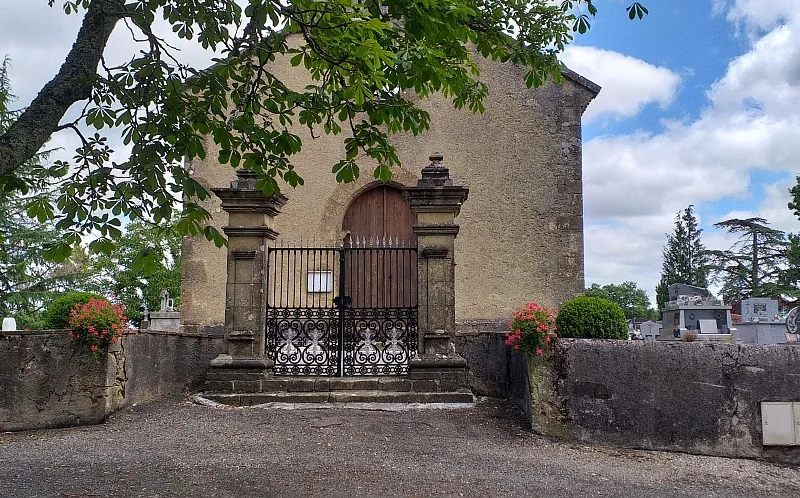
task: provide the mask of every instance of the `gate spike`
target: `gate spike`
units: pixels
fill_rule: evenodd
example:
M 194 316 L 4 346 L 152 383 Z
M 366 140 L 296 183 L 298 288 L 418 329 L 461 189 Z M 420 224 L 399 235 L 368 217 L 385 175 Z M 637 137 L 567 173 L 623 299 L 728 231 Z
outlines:
M 395 237 L 395 246 L 396 248 L 399 247 L 399 238 L 397 237 Z
M 385 249 L 386 246 L 386 238 L 384 234 L 382 241 L 382 244 Z

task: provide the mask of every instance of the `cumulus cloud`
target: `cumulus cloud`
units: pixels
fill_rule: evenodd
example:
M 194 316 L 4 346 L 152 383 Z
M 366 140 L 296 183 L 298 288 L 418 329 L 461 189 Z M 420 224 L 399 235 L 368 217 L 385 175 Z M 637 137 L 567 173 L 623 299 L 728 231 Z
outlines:
M 671 231 L 675 213 L 692 203 L 702 211 L 703 203 L 733 197 L 753 200 L 753 208 L 748 211 L 729 211 L 709 224 L 731 217 L 760 216 L 770 221 L 774 227 L 785 231 L 799 232 L 800 224 L 787 207 L 788 193 L 800 166 L 800 1 L 774 1 L 766 9 L 762 0 L 737 0 L 717 3 L 731 21 L 740 24 L 755 33 L 748 51 L 730 62 L 724 75 L 707 90 L 708 105 L 695 120 L 666 122 L 663 130 L 595 138 L 584 145 L 584 185 L 585 197 L 587 282 L 611 280 L 635 280 L 652 295 L 659 275 L 664 234 Z M 792 179 L 766 185 L 762 191 L 751 192 L 750 178 L 756 168 L 788 173 Z M 709 248 L 722 249 L 729 247 L 734 239 L 721 231 L 710 229 L 703 234 L 703 241 Z M 609 258 L 608 252 L 623 251 L 625 258 Z M 629 250 L 634 241 L 639 241 L 636 251 Z
M 800 10 L 800 0 L 715 0 L 715 9 L 719 12 L 727 12 L 727 19 L 746 29 L 752 34 L 758 31 L 771 29 L 776 25 L 792 19 Z
M 592 47 L 578 46 L 569 46 L 561 56 L 561 60 L 570 68 L 600 85 L 603 89 L 596 99 L 592 102 L 584 115 L 584 122 L 589 122 L 600 117 L 625 118 L 635 116 L 647 105 L 657 103 L 662 107 L 667 107 L 672 103 L 681 80 L 680 76 L 669 69 L 652 65 L 644 61 L 615 52 Z

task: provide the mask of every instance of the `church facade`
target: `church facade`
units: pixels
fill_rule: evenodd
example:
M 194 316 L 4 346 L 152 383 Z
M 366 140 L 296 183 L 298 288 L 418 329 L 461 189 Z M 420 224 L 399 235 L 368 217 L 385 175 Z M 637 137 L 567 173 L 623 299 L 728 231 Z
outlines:
M 293 189 L 287 186 L 282 193 L 289 198 L 275 222 L 279 245 L 332 245 L 389 238 L 402 244 L 414 244 L 414 218 L 401 189 L 416 184 L 432 153 L 440 153 L 454 180 L 470 188 L 457 220 L 460 227 L 455 242 L 455 314 L 459 329 L 465 332 L 476 327 L 503 326 L 513 310 L 531 300 L 555 308 L 584 291 L 581 140 L 581 116 L 600 87 L 567 69 L 563 84 L 549 83 L 535 90 L 524 87 L 524 68 L 481 60 L 482 77 L 489 87 L 483 115 L 456 109 L 442 97 L 423 100 L 421 104 L 431 114 L 431 130 L 420 136 L 399 134 L 392 137 L 403 166 L 393 171 L 393 180 L 386 185 L 372 178 L 373 165 L 363 163 L 360 178 L 349 184 L 336 183 L 330 166 L 345 155 L 341 136 L 311 137 L 307 130 L 299 131 L 304 147 L 293 162 L 305 185 Z M 225 318 L 226 252 L 200 237 L 184 239 L 182 258 L 181 324 L 184 332 L 221 333 Z M 188 165 L 195 177 L 208 188 L 227 187 L 236 176 L 232 167 L 215 162 L 218 151 L 210 141 L 205 161 L 196 160 Z M 303 70 L 277 62 L 274 73 L 285 82 L 303 84 Z M 205 205 L 214 215 L 212 224 L 220 229 L 227 224 L 227 216 L 214 196 Z

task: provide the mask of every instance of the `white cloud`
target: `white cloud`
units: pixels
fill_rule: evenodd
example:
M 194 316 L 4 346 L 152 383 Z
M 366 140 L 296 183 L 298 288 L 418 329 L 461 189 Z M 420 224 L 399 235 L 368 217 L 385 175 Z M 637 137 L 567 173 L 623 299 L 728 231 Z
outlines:
M 715 0 L 715 11 L 724 12 L 727 8 L 727 19 L 743 27 L 751 33 L 771 29 L 777 25 L 793 18 L 800 10 L 800 0 Z
M 774 227 L 789 232 L 800 232 L 800 223 L 787 208 L 788 191 L 800 169 L 800 1 L 770 1 L 768 8 L 763 0 L 738 0 L 717 3 L 731 21 L 745 27 L 753 37 L 748 52 L 730 61 L 725 74 L 707 90 L 708 105 L 695 120 L 665 122 L 663 131 L 597 137 L 584 145 L 584 178 L 586 233 L 586 266 L 587 284 L 634 280 L 651 295 L 659 277 L 664 234 L 671 231 L 676 212 L 693 203 L 701 213 L 705 203 L 734 197 L 752 205 L 748 211 L 729 211 L 706 225 L 731 217 L 761 216 Z M 710 228 L 703 233 L 703 244 L 712 249 L 727 249 L 736 239 L 722 231 Z M 769 184 L 754 192 L 749 178 L 757 179 L 758 169 L 789 173 L 789 180 Z M 620 95 L 624 86 L 614 89 L 614 80 L 604 85 L 603 91 Z
M 667 68 L 655 66 L 641 60 L 618 53 L 592 47 L 569 46 L 561 56 L 561 60 L 570 68 L 600 85 L 603 89 L 584 114 L 584 122 L 589 122 L 600 117 L 625 118 L 635 116 L 647 105 L 657 103 L 662 107 L 668 107 L 673 101 L 681 79 L 676 73 Z

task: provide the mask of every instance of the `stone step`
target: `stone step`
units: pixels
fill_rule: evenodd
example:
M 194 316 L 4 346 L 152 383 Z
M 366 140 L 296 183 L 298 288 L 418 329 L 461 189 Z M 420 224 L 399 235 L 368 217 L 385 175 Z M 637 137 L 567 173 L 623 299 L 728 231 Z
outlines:
M 307 376 L 303 377 L 237 377 L 233 378 L 229 375 L 222 377 L 211 371 L 205 385 L 205 392 L 239 394 L 272 393 L 298 393 L 350 391 L 375 391 L 431 393 L 436 392 L 456 392 L 466 384 L 460 377 L 443 374 L 426 378 L 414 378 L 402 376 L 348 377 L 341 378 L 337 377 Z
M 225 405 L 238 406 L 250 406 L 271 403 L 330 403 L 334 404 L 357 403 L 474 403 L 474 396 L 467 388 L 454 391 L 446 392 L 426 392 L 367 390 L 344 390 L 305 392 L 289 392 L 285 391 L 237 394 L 217 393 L 200 393 L 201 398 Z

